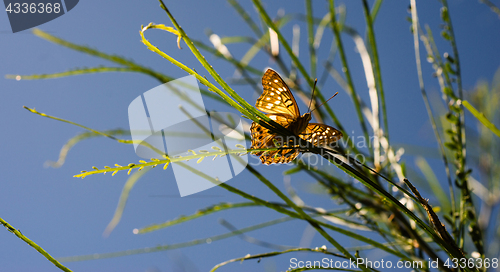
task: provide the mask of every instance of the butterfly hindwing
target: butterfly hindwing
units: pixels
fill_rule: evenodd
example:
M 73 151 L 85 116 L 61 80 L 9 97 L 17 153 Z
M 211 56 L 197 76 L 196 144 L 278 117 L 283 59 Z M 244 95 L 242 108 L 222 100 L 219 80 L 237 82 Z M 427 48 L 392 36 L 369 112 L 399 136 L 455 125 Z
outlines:
M 262 126 L 255 122 L 253 122 L 250 129 L 251 131 L 252 144 L 251 149 L 259 149 L 281 147 L 285 147 L 289 146 L 283 137 L 271 132 L 269 129 Z M 261 151 L 254 154 L 260 156 L 261 162 L 265 164 L 278 163 L 288 163 L 297 157 L 299 153 L 299 149 L 283 149 L 279 150 Z M 290 118 L 292 116 L 284 115 L 267 114 L 268 117 L 286 128 L 292 124 L 294 120 Z
M 263 89 L 263 93 L 258 99 L 256 103 L 256 108 L 264 112 L 270 113 L 290 115 L 294 118 L 300 117 L 300 113 L 296 102 L 291 92 L 288 87 L 283 80 L 274 70 L 268 69 L 263 76 L 262 81 Z
M 328 145 L 342 138 L 342 133 L 338 130 L 330 126 L 322 124 L 316 123 L 309 123 L 306 128 L 304 132 L 300 133 L 299 136 L 303 139 L 308 141 L 315 145 L 319 146 L 323 146 Z

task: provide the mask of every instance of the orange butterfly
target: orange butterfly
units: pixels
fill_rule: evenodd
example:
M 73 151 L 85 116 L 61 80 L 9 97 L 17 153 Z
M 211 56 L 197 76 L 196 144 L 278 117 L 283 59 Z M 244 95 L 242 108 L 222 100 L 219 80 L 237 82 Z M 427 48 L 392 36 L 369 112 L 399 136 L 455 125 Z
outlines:
M 342 133 L 333 127 L 317 123 L 308 123 L 311 119 L 311 112 L 307 112 L 301 116 L 296 102 L 290 90 L 278 73 L 269 68 L 262 77 L 263 93 L 258 99 L 256 103 L 256 108 L 267 113 L 266 115 L 272 120 L 278 123 L 299 137 L 316 145 L 327 145 L 336 141 L 342 138 Z M 282 147 L 299 147 L 298 143 L 294 143 L 290 140 L 285 140 L 283 136 L 273 133 L 268 129 L 253 121 L 251 127 L 252 149 L 273 148 L 277 146 Z M 299 149 L 279 149 L 281 150 L 263 151 L 256 152 L 255 155 L 259 156 L 263 164 L 282 163 L 287 163 L 295 159 L 299 153 Z

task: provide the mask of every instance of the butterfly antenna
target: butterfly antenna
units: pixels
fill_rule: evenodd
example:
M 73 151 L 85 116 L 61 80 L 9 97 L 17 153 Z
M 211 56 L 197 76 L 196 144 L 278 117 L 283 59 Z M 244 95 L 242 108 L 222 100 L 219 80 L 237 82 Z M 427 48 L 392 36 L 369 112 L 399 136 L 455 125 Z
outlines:
M 310 102 L 308 108 L 308 112 L 312 112 L 310 110 L 312 103 L 314 95 L 315 88 L 317 83 L 317 79 L 316 77 L 314 84 L 311 94 Z
M 333 98 L 339 93 L 337 91 L 334 95 L 324 102 L 317 107 L 311 111 L 311 112 L 322 106 L 322 105 L 326 103 Z

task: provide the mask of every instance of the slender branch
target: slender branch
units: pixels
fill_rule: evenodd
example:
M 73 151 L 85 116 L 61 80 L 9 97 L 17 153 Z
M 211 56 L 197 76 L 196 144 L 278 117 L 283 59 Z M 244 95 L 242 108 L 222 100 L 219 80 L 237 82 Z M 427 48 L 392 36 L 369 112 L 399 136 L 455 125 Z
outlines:
M 69 272 L 73 271 L 68 268 L 62 265 L 60 262 L 53 258 L 53 257 L 37 244 L 25 236 L 17 229 L 13 227 L 7 222 L 4 219 L 0 218 L 0 224 L 1 224 L 10 232 L 14 234 L 19 238 L 35 249 L 57 267 L 63 271 Z

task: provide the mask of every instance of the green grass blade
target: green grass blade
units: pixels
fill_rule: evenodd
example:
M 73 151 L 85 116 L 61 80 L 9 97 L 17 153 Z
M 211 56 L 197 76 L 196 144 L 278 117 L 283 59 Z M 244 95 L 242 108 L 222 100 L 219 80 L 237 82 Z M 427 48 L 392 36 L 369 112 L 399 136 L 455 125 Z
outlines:
M 500 137 L 500 130 L 492 123 L 486 118 L 484 114 L 480 112 L 475 108 L 467 101 L 462 99 L 462 103 L 467 110 L 474 116 L 486 127 L 498 137 Z
M 67 257 L 57 258 L 61 262 L 72 262 L 90 260 L 102 259 L 119 257 L 126 256 L 149 253 L 170 250 L 208 243 L 236 236 L 243 233 L 267 227 L 295 219 L 290 217 L 281 218 L 255 225 L 240 229 L 236 232 L 230 232 L 205 238 L 193 240 L 191 241 L 168 245 L 162 245 L 151 247 L 142 248 L 116 252 L 99 254 L 82 255 L 78 256 Z
M 167 59 L 182 69 L 196 77 L 202 84 L 209 86 L 209 90 L 216 92 L 219 95 L 233 107 L 254 121 L 259 122 L 259 124 L 266 123 L 271 125 L 273 131 L 278 132 L 283 135 L 291 135 L 290 131 L 272 120 L 264 114 L 249 104 L 232 89 L 227 84 L 218 74 L 194 45 L 194 44 L 177 22 L 173 16 L 164 4 L 162 0 L 159 0 L 161 8 L 166 12 L 176 29 L 174 32 L 168 29 L 163 25 L 155 25 L 151 24 L 140 31 L 142 39 L 149 49 Z M 197 59 L 216 81 L 236 102 L 229 97 L 204 78 L 194 71 L 153 46 L 144 38 L 143 33 L 148 27 L 159 28 L 173 33 L 175 32 L 178 37 L 183 39 Z M 258 118 L 264 121 L 262 123 Z
M 309 48 L 310 66 L 310 74 L 312 78 L 316 78 L 317 59 L 316 52 L 314 45 L 314 26 L 313 17 L 312 4 L 312 0 L 305 0 L 306 10 L 307 22 L 307 26 L 308 40 L 307 38 Z
M 142 176 L 152 169 L 151 167 L 146 167 L 141 170 L 143 171 L 138 171 L 129 177 L 124 186 L 121 193 L 118 204 L 112 219 L 106 228 L 103 234 L 103 237 L 108 237 L 120 221 L 128 199 L 129 194 L 133 187 Z
M 374 160 L 374 164 L 377 169 L 380 169 L 380 142 L 384 135 L 383 136 L 380 129 L 379 102 L 379 97 L 376 86 L 376 82 L 375 73 L 370 55 L 367 49 L 363 40 L 356 30 L 346 26 L 344 26 L 343 30 L 352 37 L 359 52 L 362 62 L 364 70 L 370 99 L 372 118 L 371 120 L 368 120 L 374 132 L 375 137 L 373 137 L 373 146 L 370 146 L 373 154 Z M 361 103 L 359 103 L 357 107 L 361 107 Z
M 98 66 L 100 67 L 84 68 L 78 68 L 63 72 L 59 73 L 46 74 L 26 75 L 8 75 L 4 76 L 8 79 L 25 80 L 51 79 L 85 74 L 97 73 L 110 72 L 136 72 L 138 68 L 124 67 L 108 67 Z
M 371 13 L 370 12 L 372 22 L 374 23 L 380 9 L 381 5 L 383 1 L 384 0 L 376 0 L 372 8 Z
M 223 59 L 229 62 L 239 69 L 243 69 L 255 75 L 261 76 L 262 75 L 262 71 L 256 68 L 251 66 L 233 58 L 228 58 L 223 55 L 215 49 L 214 48 L 207 45 L 200 41 L 193 40 L 194 44 L 200 48 L 207 51 L 215 56 Z
M 208 62 L 205 58 L 194 45 L 190 38 L 187 35 L 177 22 L 173 16 L 164 4 L 162 0 L 158 0 L 160 1 L 160 5 L 165 11 L 174 25 L 179 34 L 179 37 L 183 39 L 192 52 L 198 60 L 209 73 L 222 88 L 234 99 L 239 103 L 238 108 L 242 108 L 243 107 L 245 112 L 248 111 L 252 112 L 253 114 L 264 118 L 265 116 L 254 108 L 243 99 L 227 85 L 227 84 L 219 75 Z M 180 67 L 179 65 L 180 63 L 175 64 Z M 237 105 L 231 105 L 234 107 Z M 218 94 L 222 96 L 219 92 Z
M 60 151 L 59 156 L 57 161 L 45 161 L 45 165 L 50 167 L 57 168 L 61 167 L 65 162 L 67 156 L 72 147 L 81 141 L 92 138 L 97 137 L 103 137 L 103 135 L 97 134 L 93 132 L 83 132 L 73 137 L 66 142 L 63 146 Z M 109 135 L 122 135 L 129 136 L 131 132 L 121 129 L 103 131 L 104 134 Z
M 375 38 L 374 23 L 372 19 L 373 18 L 370 12 L 367 0 L 363 0 L 363 8 L 367 25 L 367 30 L 368 40 L 370 45 L 374 74 L 376 79 L 375 82 L 375 86 L 378 92 L 378 99 L 381 106 L 382 111 L 381 112 L 383 120 L 385 131 L 384 135 L 389 143 L 389 131 L 386 108 L 384 88 L 383 87 L 381 71 L 376 40 Z
M 303 209 L 297 205 L 285 195 L 276 187 L 272 183 L 259 173 L 255 171 L 252 167 L 248 165 L 247 168 L 251 172 L 263 183 L 269 188 L 277 195 L 287 204 L 294 209 L 301 218 L 302 219 L 308 221 L 311 226 L 336 248 L 348 258 L 354 258 L 350 253 L 323 229 L 320 225 L 313 221 L 311 217 L 305 213 Z M 362 270 L 369 271 L 366 267 L 362 267 Z
M 228 1 L 231 5 L 238 13 L 251 29 L 255 34 L 255 35 L 259 37 L 263 36 L 263 34 L 261 30 L 257 25 L 251 18 L 250 16 L 238 2 L 234 0 L 228 0 Z
M 353 103 L 354 103 L 359 122 L 363 131 L 365 139 L 369 139 L 368 130 L 364 120 L 362 112 L 359 98 L 356 93 L 352 79 L 350 70 L 349 70 L 342 40 L 340 36 L 340 26 L 336 18 L 335 8 L 333 0 L 330 0 L 329 5 L 330 14 L 331 18 L 331 26 L 333 30 L 337 45 L 342 64 L 343 69 L 348 85 L 352 94 Z
M 219 268 L 230 263 L 237 262 L 241 262 L 245 260 L 257 259 L 261 260 L 259 259 L 275 256 L 292 252 L 315 252 L 342 258 L 346 258 L 343 256 L 338 254 L 332 253 L 328 251 L 324 248 L 318 248 L 314 249 L 308 248 L 293 248 L 295 249 L 290 249 L 282 251 L 278 251 L 265 253 L 253 255 L 248 255 L 244 257 L 232 259 L 219 264 L 214 267 L 210 270 L 210 272 L 214 272 L 215 271 Z M 354 271 L 358 271 L 360 270 L 356 270 Z
M 467 179 L 470 172 L 467 168 L 466 161 L 466 144 L 465 119 L 464 110 L 456 99 L 453 104 L 449 105 L 450 110 L 458 109 L 458 120 L 454 121 L 456 128 L 456 135 L 458 139 L 459 149 L 456 153 L 457 169 L 458 167 L 457 177 L 461 190 L 461 197 L 459 229 L 459 247 L 463 248 L 465 244 L 465 232 L 468 224 L 472 230 L 471 233 L 475 233 L 471 237 L 479 253 L 484 257 L 483 238 L 483 231 L 479 228 L 478 219 L 475 210 L 476 210 Z M 458 98 L 463 101 L 463 92 L 461 66 L 455 33 L 450 14 L 447 0 L 440 0 L 443 6 L 441 10 L 441 18 L 446 25 L 446 31 L 443 31 L 443 37 L 448 40 L 452 48 L 453 55 L 447 57 L 448 64 L 452 63 L 455 69 L 454 73 L 458 92 Z
M 155 231 L 188 221 L 207 215 L 217 212 L 220 212 L 226 210 L 235 208 L 248 207 L 261 206 L 253 202 L 244 202 L 242 203 L 222 203 L 218 204 L 202 209 L 198 211 L 194 214 L 188 216 L 184 216 L 158 224 L 154 224 L 146 227 L 134 230 L 134 234 L 142 234 Z
M 447 245 L 434 230 L 419 218 L 405 206 L 398 201 L 394 196 L 387 192 L 378 185 L 358 171 L 344 162 L 338 158 L 333 156 L 328 159 L 333 163 L 346 172 L 346 173 L 359 180 L 368 187 L 383 197 L 384 197 L 384 200 L 396 206 L 398 210 L 405 214 L 429 235 L 430 235 L 437 244 L 448 253 L 450 257 L 462 258 L 460 257 L 462 256 L 461 252 L 457 252 L 453 247 Z M 437 257 L 433 251 L 426 252 L 435 258 L 433 256 Z M 419 243 L 423 246 L 423 241 L 424 240 L 420 239 Z
M 490 1 L 488 0 L 480 0 L 478 1 L 486 5 L 494 12 L 498 14 L 498 15 L 500 19 L 500 8 L 499 8 L 494 4 Z
M 374 246 L 381 249 L 400 258 L 410 260 L 407 256 L 384 245 L 366 237 L 350 231 L 313 219 L 309 219 L 315 223 L 319 225 L 347 236 Z M 272 209 L 278 212 L 289 216 L 298 219 L 302 219 L 303 217 L 297 213 L 295 213 L 286 209 L 281 205 L 277 205 L 271 202 L 263 200 L 252 195 L 250 195 L 240 190 L 225 183 L 222 183 L 217 185 L 229 191 L 261 205 Z M 186 165 L 182 166 L 186 168 L 197 174 L 206 178 L 210 180 L 212 178 L 207 176 L 203 173 Z M 264 178 L 256 170 L 249 166 L 247 166 L 248 170 L 258 178 Z M 306 210 L 305 206 L 303 209 Z M 343 252 L 339 250 L 339 252 Z
M 440 184 L 434 172 L 430 166 L 427 162 L 423 157 L 416 157 L 416 163 L 420 170 L 424 175 L 433 193 L 438 200 L 443 210 L 443 214 L 448 214 L 451 210 L 450 200 L 449 199 Z
M 451 179 L 450 169 L 443 142 L 437 127 L 436 123 L 429 101 L 423 80 L 421 62 L 419 46 L 419 39 L 418 39 L 420 31 L 419 22 L 416 4 L 416 1 L 412 0 L 411 2 L 412 14 L 412 20 L 413 34 L 415 54 L 417 70 L 419 85 L 429 119 L 430 119 L 431 125 L 436 138 L 441 155 L 444 165 L 447 178 L 448 184 L 451 200 L 451 210 L 452 214 L 455 214 L 456 210 L 455 196 L 453 183 Z M 425 35 L 421 35 L 429 55 L 432 55 L 433 51 L 429 42 L 429 39 L 425 39 Z
M 151 28 L 155 28 L 164 30 L 169 31 L 164 25 L 158 25 L 150 24 L 142 29 L 140 33 L 142 38 L 143 43 L 152 51 L 158 54 L 171 62 L 183 70 L 196 77 L 202 84 L 206 86 L 212 91 L 216 93 L 220 96 L 231 106 L 239 111 L 247 117 L 255 121 L 254 115 L 250 113 L 247 109 L 243 107 L 228 96 L 203 77 L 201 76 L 193 70 L 186 66 L 160 50 L 156 47 L 151 44 L 144 36 L 144 31 Z M 190 46 L 194 46 L 190 41 L 186 41 Z M 199 53 L 196 48 L 197 53 Z
M 107 67 L 85 68 L 73 70 L 61 73 L 47 74 L 27 76 L 15 75 L 7 75 L 7 78 L 18 79 L 16 80 L 27 79 L 35 79 L 54 78 L 88 73 L 105 72 L 139 72 L 153 77 L 163 83 L 173 80 L 174 79 L 131 61 L 119 56 L 107 54 L 89 47 L 76 44 L 64 40 L 38 29 L 34 29 L 33 33 L 37 36 L 54 43 L 86 54 L 94 56 L 126 66 L 126 68 L 122 67 Z M 200 91 L 205 95 L 220 102 L 224 102 L 221 98 L 206 90 L 201 89 Z
M 17 229 L 13 227 L 7 222 L 4 219 L 0 218 L 0 224 L 2 224 L 8 231 L 12 233 L 32 247 L 41 254 L 62 271 L 70 272 L 73 271 L 64 266 L 58 261 L 55 259 L 47 252 L 37 244 L 25 236 Z

